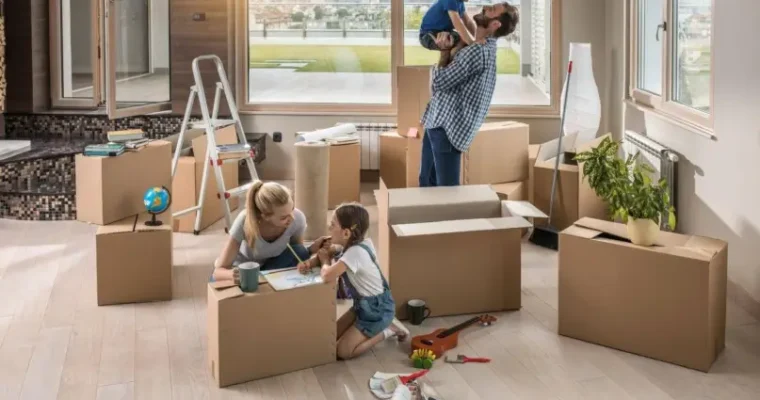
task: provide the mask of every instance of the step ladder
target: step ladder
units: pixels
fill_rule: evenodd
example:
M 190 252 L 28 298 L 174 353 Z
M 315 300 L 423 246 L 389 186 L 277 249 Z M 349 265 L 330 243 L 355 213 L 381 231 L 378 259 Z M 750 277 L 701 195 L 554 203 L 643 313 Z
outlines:
M 194 227 L 194 234 L 199 235 L 207 183 L 209 178 L 208 167 L 212 167 L 217 184 L 218 198 L 222 199 L 221 203 L 225 220 L 225 233 L 229 232 L 231 225 L 231 215 L 229 203 L 230 198 L 245 195 L 253 182 L 259 179 L 254 162 L 254 153 L 247 141 L 237 108 L 223 64 L 219 57 L 215 55 L 204 55 L 195 58 L 192 62 L 192 68 L 195 85 L 191 87 L 185 113 L 172 163 L 172 179 L 174 178 L 185 134 L 188 128 L 195 129 L 204 129 L 207 142 L 205 160 L 201 182 L 198 204 L 192 207 L 172 213 L 173 217 L 177 218 L 196 211 Z M 222 164 L 237 163 L 242 160 L 246 162 L 252 181 L 241 186 L 230 188 L 225 187 L 222 172 Z M 213 108 L 213 113 L 209 113 L 203 82 L 199 67 L 200 61 L 214 61 L 219 77 L 216 87 Z M 235 125 L 238 140 L 237 144 L 227 145 L 216 145 L 215 132 L 219 129 Z M 232 119 L 218 119 L 218 112 L 222 92 L 224 93 Z M 197 97 L 203 120 L 199 122 L 190 122 L 191 115 L 196 97 Z

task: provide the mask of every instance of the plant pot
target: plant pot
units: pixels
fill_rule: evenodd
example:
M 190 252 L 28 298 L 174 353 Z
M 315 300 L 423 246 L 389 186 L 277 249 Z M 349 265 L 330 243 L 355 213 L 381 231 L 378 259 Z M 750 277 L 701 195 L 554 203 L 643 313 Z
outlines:
M 640 219 L 628 218 L 627 229 L 630 240 L 633 244 L 643 246 L 652 246 L 656 241 L 660 230 L 659 225 L 650 219 Z

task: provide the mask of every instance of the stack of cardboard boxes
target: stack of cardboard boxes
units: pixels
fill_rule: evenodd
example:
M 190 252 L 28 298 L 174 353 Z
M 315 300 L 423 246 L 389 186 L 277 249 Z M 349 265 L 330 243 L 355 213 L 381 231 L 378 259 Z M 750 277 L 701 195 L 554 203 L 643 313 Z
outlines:
M 77 220 L 100 225 L 96 235 L 97 301 L 99 305 L 165 300 L 171 299 L 172 239 L 170 209 L 158 217 L 164 223 L 159 226 L 148 226 L 144 224 L 149 218 L 143 203 L 144 192 L 153 187 L 171 187 L 171 143 L 163 141 L 154 141 L 143 147 L 114 157 L 87 157 L 81 154 L 76 156 L 76 192 Z

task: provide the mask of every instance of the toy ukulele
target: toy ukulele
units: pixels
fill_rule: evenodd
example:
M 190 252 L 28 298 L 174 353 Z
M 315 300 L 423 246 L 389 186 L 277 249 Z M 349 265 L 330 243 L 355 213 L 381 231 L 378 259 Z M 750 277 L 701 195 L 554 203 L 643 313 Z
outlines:
M 484 326 L 489 326 L 492 322 L 497 321 L 495 317 L 486 314 L 473 318 L 453 327 L 446 329 L 438 329 L 431 333 L 426 335 L 422 335 L 413 337 L 411 343 L 412 352 L 419 349 L 431 350 L 438 359 L 447 351 L 454 348 L 458 345 L 458 338 L 459 332 L 476 323 L 479 323 Z

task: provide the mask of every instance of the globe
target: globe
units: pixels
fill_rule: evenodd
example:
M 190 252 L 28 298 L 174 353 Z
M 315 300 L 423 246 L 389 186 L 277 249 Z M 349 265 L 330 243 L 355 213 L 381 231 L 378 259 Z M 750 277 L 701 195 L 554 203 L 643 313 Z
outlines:
M 144 193 L 143 202 L 148 213 L 152 214 L 152 218 L 150 221 L 146 221 L 146 225 L 151 226 L 158 226 L 162 224 L 162 222 L 156 219 L 156 215 L 160 214 L 168 210 L 171 204 L 171 195 L 167 188 L 163 187 L 154 187 L 149 189 Z

